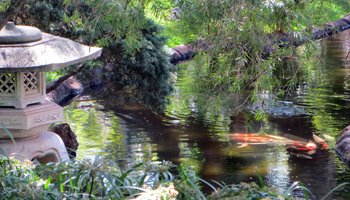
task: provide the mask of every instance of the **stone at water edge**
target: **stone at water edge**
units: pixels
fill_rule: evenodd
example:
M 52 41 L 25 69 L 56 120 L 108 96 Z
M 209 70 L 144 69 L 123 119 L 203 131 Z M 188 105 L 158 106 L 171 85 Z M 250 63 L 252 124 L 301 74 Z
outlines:
M 349 125 L 342 130 L 340 138 L 338 139 L 336 143 L 335 150 L 338 155 L 341 159 L 341 160 L 350 166 L 350 125 Z
M 274 99 L 270 96 L 263 96 L 261 101 L 260 101 L 249 106 L 248 107 L 249 110 L 253 113 L 255 113 L 260 110 L 264 111 L 264 112 L 270 116 L 275 117 L 289 117 L 306 116 L 310 114 L 301 106 L 297 105 L 296 106 L 293 102 L 283 101 L 278 101 Z
M 72 158 L 71 159 L 76 157 L 76 151 L 78 148 L 79 144 L 76 138 L 76 134 L 71 130 L 70 126 L 66 123 L 61 123 L 63 124 L 57 124 L 50 127 L 49 129 L 53 132 L 60 136 L 64 143 L 70 158 Z

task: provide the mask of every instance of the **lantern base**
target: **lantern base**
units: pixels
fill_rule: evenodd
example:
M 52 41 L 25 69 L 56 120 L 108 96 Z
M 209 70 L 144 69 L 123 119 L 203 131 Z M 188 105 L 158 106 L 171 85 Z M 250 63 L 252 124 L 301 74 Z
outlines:
M 47 100 L 44 104 L 28 106 L 24 109 L 2 108 L 0 106 L 0 139 L 8 139 L 10 133 L 13 138 L 23 138 L 33 136 L 42 131 L 46 131 L 50 124 L 63 121 L 64 118 L 63 113 L 63 108 L 53 102 Z
M 34 161 L 36 160 L 42 164 L 50 162 L 60 162 L 70 160 L 64 144 L 61 138 L 57 134 L 48 131 L 44 131 L 35 136 L 19 139 L 15 139 L 15 144 L 9 139 L 4 140 L 0 140 L 0 147 L 3 152 L 9 157 L 13 157 L 21 161 L 27 160 Z

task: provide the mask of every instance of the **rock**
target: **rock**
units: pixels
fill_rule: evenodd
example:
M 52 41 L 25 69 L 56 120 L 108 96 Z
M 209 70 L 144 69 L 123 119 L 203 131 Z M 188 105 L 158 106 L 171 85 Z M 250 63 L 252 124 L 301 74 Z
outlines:
M 82 94 L 83 90 L 84 90 L 82 84 L 77 80 L 73 77 L 70 77 L 62 83 L 55 89 L 49 93 L 47 95 L 50 100 L 62 106 L 65 105 L 73 99 Z
M 88 110 L 95 106 L 96 105 L 92 102 L 94 101 L 81 101 L 83 102 L 79 102 L 77 106 L 77 108 L 84 110 Z
M 344 162 L 350 166 L 350 125 L 346 127 L 342 130 L 341 136 L 337 141 L 336 143 L 335 150 L 337 154 L 341 159 Z
M 64 143 L 70 158 L 72 158 L 71 159 L 76 157 L 76 151 L 78 148 L 79 144 L 76 138 L 76 137 L 75 133 L 71 130 L 70 126 L 66 123 L 64 123 L 60 124 L 54 125 L 49 128 L 50 131 L 55 133 L 60 136 Z
M 302 107 L 297 105 L 296 106 L 293 102 L 283 101 L 279 101 L 272 99 L 274 98 L 267 99 L 269 98 L 264 98 L 263 101 L 258 101 L 258 102 L 253 104 L 253 105 L 248 106 L 248 108 L 251 112 L 255 113 L 258 111 L 263 111 L 270 116 L 275 117 L 290 117 L 305 116 L 310 114 Z
M 248 106 L 248 110 L 249 110 L 253 113 L 260 112 L 262 111 L 272 117 L 293 117 L 306 116 L 310 114 L 301 106 L 297 105 L 290 101 L 283 101 L 277 100 L 275 96 L 269 93 L 261 93 L 256 102 L 251 105 Z
M 99 88 L 101 85 L 102 87 L 103 81 L 103 75 L 104 73 L 102 68 L 96 67 L 97 68 L 92 68 L 90 71 L 91 74 L 93 74 L 93 78 L 92 76 L 90 83 L 90 87 L 94 89 L 95 87 L 96 89 Z

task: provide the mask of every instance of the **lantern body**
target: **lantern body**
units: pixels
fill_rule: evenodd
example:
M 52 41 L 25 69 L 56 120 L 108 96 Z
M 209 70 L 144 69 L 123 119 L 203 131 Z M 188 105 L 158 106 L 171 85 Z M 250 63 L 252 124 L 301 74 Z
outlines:
M 0 148 L 9 156 L 13 156 L 21 160 L 25 159 L 46 162 L 57 162 L 69 159 L 66 149 L 61 139 L 53 133 L 46 130 L 53 123 L 60 122 L 64 120 L 63 108 L 46 98 L 45 72 L 80 63 L 84 61 L 94 59 L 100 56 L 101 52 L 100 48 L 85 46 L 68 39 L 55 36 L 40 32 L 40 30 L 33 27 L 23 26 L 16 26 L 10 21 L 0 32 Z M 16 144 L 11 140 L 14 138 Z
M 19 109 L 24 109 L 28 105 L 40 103 L 44 103 L 46 96 L 45 87 L 46 89 L 45 83 L 44 72 L 19 72 L 15 73 L 0 73 L 0 107 L 13 107 Z

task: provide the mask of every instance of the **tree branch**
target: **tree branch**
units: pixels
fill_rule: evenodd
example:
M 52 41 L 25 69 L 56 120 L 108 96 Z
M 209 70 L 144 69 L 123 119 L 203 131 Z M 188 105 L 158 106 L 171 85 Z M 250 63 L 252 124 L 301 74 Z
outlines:
M 21 9 L 22 7 L 26 2 L 26 0 L 11 0 L 10 6 L 4 12 L 0 12 L 0 31 L 4 25 L 5 26 L 8 21 L 15 16 L 16 16 Z

